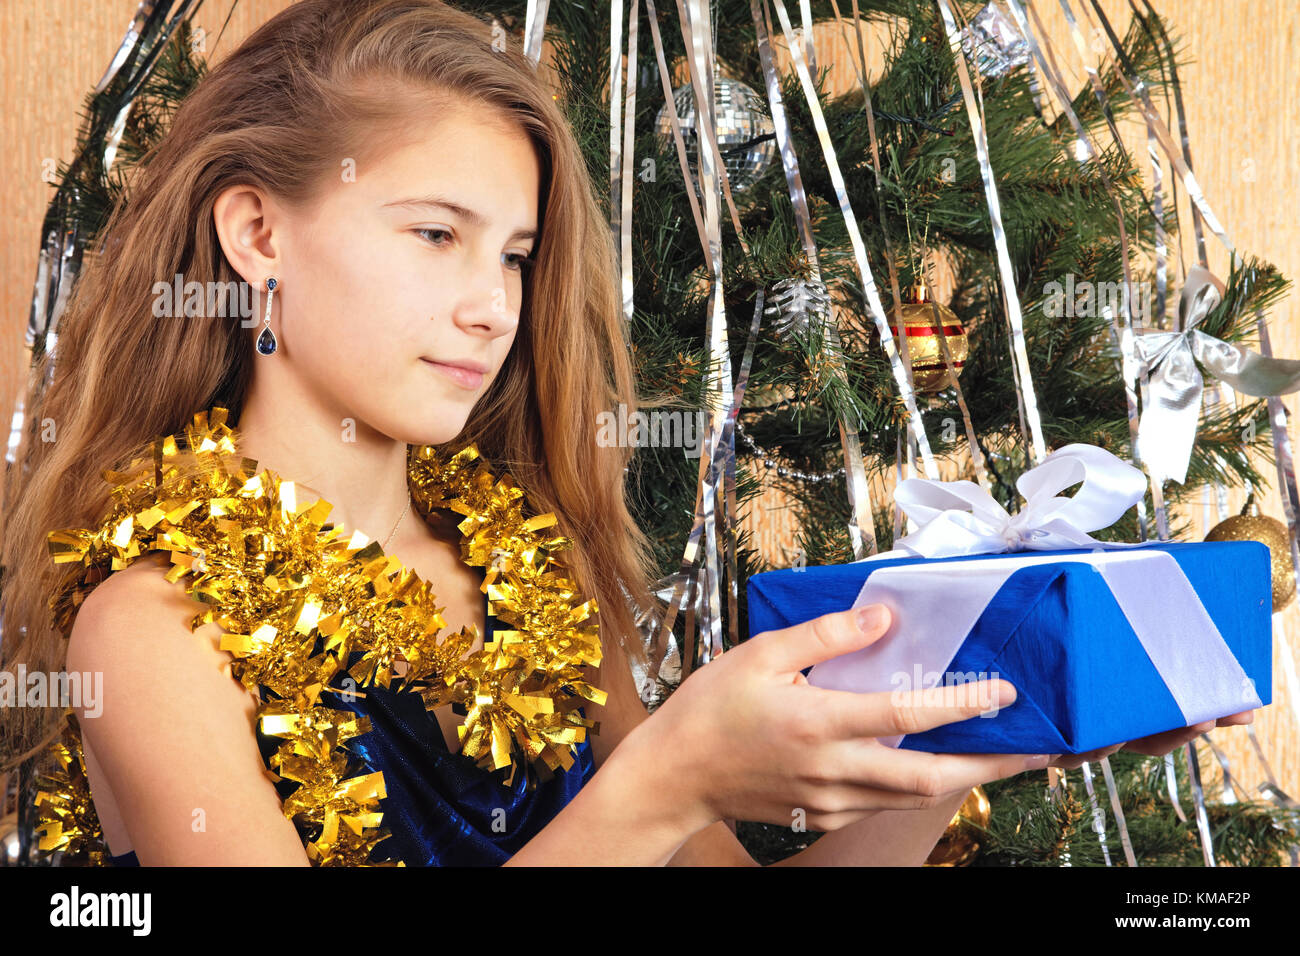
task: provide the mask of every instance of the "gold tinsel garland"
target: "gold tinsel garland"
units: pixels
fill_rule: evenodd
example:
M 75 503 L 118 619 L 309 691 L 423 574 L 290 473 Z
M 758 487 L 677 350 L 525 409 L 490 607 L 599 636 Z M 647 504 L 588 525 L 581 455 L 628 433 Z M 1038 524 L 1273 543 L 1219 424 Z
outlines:
M 180 468 L 181 434 L 155 441 L 152 470 L 104 473 L 113 486 L 110 509 L 98 528 L 51 531 L 47 544 L 56 563 L 79 562 L 86 569 L 50 600 L 55 625 L 66 637 L 82 600 L 104 577 L 152 551 L 168 551 L 172 565 L 166 576 L 204 606 L 190 628 L 213 622 L 223 631 L 220 647 L 233 655 L 232 673 L 258 700 L 257 718 L 264 734 L 285 739 L 268 761 L 280 777 L 300 784 L 282 800 L 283 812 L 297 823 L 313 865 L 369 865 L 369 853 L 389 834 L 382 827 L 383 772 L 360 773 L 346 743 L 370 730 L 368 718 L 320 705 L 321 693 L 360 694 L 369 686 L 419 693 L 427 710 L 462 703 L 468 712 L 460 733 L 461 752 L 489 771 L 510 767 L 507 787 L 522 765 L 529 788 L 536 786 L 535 763 L 568 770 L 576 747 L 597 724 L 576 712 L 584 700 L 603 705 L 607 694 L 584 681 L 580 666 L 600 664 L 601 648 L 597 625 L 582 625 L 598 609 L 595 600 L 583 601 L 553 553 L 572 546 L 569 539 L 544 533 L 557 523 L 553 512 L 525 519 L 521 491 L 507 473 L 495 478 L 472 443 L 449 457 L 430 445 L 407 449 L 411 495 L 423 515 L 439 507 L 461 513 L 462 559 L 484 569 L 490 614 L 508 626 L 466 658 L 478 635 L 472 627 L 438 641 L 445 624 L 428 583 L 357 531 L 346 541 L 325 520 L 332 506 L 323 500 L 299 509 L 293 484 L 237 455 L 234 432 L 226 425 L 227 408 L 197 413 L 182 439 L 199 467 Z M 103 862 L 104 848 L 89 796 L 76 721 L 71 713 L 62 742 L 51 749 L 57 769 L 38 783 L 39 847 Z

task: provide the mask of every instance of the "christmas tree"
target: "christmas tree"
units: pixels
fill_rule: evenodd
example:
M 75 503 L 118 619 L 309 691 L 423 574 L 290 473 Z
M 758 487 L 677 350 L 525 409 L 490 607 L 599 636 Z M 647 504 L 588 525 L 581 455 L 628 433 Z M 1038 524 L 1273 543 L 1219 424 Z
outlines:
M 719 511 L 732 479 L 735 512 L 717 516 L 724 580 L 717 587 L 722 638 L 747 635 L 744 580 L 780 558 L 759 555 L 738 522 L 764 489 L 778 488 L 798 518 L 797 560 L 814 566 L 848 561 L 888 547 L 902 530 L 901 514 L 878 496 L 865 527 L 846 482 L 846 422 L 856 438 L 869 484 L 919 461 L 907 407 L 861 277 L 846 201 L 892 329 L 917 324 L 946 334 L 898 338 L 930 452 L 956 477 L 981 478 L 1001 506 L 1017 511 L 1016 478 L 1033 463 L 1031 413 L 1046 448 L 1082 441 L 1134 459 L 1133 382 L 1125 379 L 1119 337 L 1139 306 L 1104 308 L 1099 293 L 1129 282 L 1158 292 L 1143 325 L 1175 328 L 1178 268 L 1162 284 L 1150 263 L 1178 238 L 1177 182 L 1166 183 L 1161 204 L 1144 185 L 1142 167 L 1113 131 L 1141 106 L 1125 77 L 1141 77 L 1151 97 L 1172 99 L 1178 65 L 1168 23 L 1150 8 L 1134 16 L 1093 88 L 1068 91 L 1074 121 L 1045 90 L 1009 7 L 968 3 L 948 4 L 980 110 L 1019 308 L 1036 412 L 1027 410 L 976 136 L 942 8 L 932 0 L 873 0 L 855 5 L 812 2 L 812 22 L 836 22 L 852 40 L 855 15 L 886 38 L 884 65 L 844 94 L 826 91 L 829 63 L 807 64 L 822 116 L 816 116 L 788 54 L 775 78 L 817 256 L 811 263 L 797 201 L 777 152 L 776 123 L 760 39 L 787 52 L 780 12 L 741 0 L 704 4 L 714 49 L 715 134 L 734 209 L 722 195 L 718 289 L 726 315 L 725 354 L 709 346 L 711 260 L 693 223 L 692 190 L 702 204 L 700 151 L 709 149 L 690 79 L 690 51 L 676 7 L 641 12 L 634 57 L 628 57 L 611 113 L 610 11 L 553 4 L 545 28 L 555 80 L 598 184 L 609 180 L 614 241 L 629 234 L 633 310 L 628 318 L 648 410 L 705 409 L 722 360 L 747 385 L 735 411 L 734 474 L 711 477 Z M 652 710 L 683 675 L 717 652 L 694 618 L 709 612 L 701 552 L 701 464 L 679 447 L 661 447 L 644 434 L 631 472 L 634 504 L 660 547 L 663 606 L 646 612 L 645 640 L 675 622 L 667 658 L 644 692 Z M 1123 858 L 1105 788 L 1071 771 L 1050 795 L 1040 774 L 1025 774 L 986 786 L 991 814 L 949 834 L 979 847 L 963 861 L 980 865 L 1100 865 Z M 1205 486 L 1262 488 L 1257 462 L 1274 460 L 1266 401 L 1206 402 L 1183 482 L 1154 483 L 1159 492 L 1096 537 L 1116 542 L 1187 534 L 1185 511 Z M 1121 751 L 1109 759 L 1134 852 L 1143 865 L 1202 863 L 1196 822 L 1169 803 L 1164 760 Z M 1293 807 L 1247 799 L 1207 805 L 1217 863 L 1276 866 L 1300 836 Z M 1258 313 L 1272 308 L 1289 283 L 1272 265 L 1236 259 L 1221 302 L 1198 327 L 1227 343 L 1255 344 Z M 769 863 L 810 843 L 818 834 L 741 822 L 737 834 L 759 862 Z M 651 18 L 671 80 L 690 181 L 683 175 L 664 93 Z M 526 13 L 496 4 L 466 4 L 523 37 Z M 625 110 L 635 81 L 631 138 L 612 159 L 610 123 Z M 1175 754 L 1176 785 L 1185 805 L 1192 786 L 1183 754 Z M 842 188 L 824 158 L 820 122 L 838 159 Z M 1104 806 L 1109 845 L 1092 830 Z M 635 190 L 634 215 L 624 221 L 628 188 Z M 766 308 L 753 335 L 759 297 Z

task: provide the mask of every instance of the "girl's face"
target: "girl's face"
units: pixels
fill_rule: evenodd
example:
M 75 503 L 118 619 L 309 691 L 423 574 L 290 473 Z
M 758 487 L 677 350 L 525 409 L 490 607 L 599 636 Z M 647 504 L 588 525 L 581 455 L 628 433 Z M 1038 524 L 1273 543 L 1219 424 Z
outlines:
M 285 218 L 272 323 L 280 348 L 272 357 L 256 356 L 257 367 L 279 361 L 292 391 L 343 419 L 350 417 L 400 442 L 441 444 L 454 438 L 505 362 L 516 336 L 528 258 L 537 246 L 539 169 L 533 147 L 523 130 L 462 105 L 445 111 L 410 143 L 362 165 L 340 156 L 339 180 L 306 209 L 278 209 Z M 450 365 L 477 367 L 479 372 L 451 369 Z

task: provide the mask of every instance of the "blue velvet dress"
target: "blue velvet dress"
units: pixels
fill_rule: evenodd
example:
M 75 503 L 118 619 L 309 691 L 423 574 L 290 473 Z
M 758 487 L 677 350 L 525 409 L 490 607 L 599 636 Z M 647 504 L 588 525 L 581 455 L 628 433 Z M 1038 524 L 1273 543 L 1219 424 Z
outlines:
M 367 715 L 371 722 L 371 731 L 349 741 L 348 748 L 365 762 L 365 772 L 382 771 L 387 795 L 381 800 L 382 825 L 391 835 L 374 847 L 371 862 L 401 860 L 408 866 L 491 866 L 503 863 L 543 829 L 591 777 L 595 769 L 588 740 L 577 746 L 573 765 L 527 791 L 524 772 L 518 770 L 510 788 L 501 782 L 509 771 L 484 771 L 471 757 L 449 752 L 435 715 L 426 710 L 419 695 L 372 688 L 351 702 L 327 693 L 321 695 L 321 704 Z M 269 760 L 282 739 L 265 735 L 258 728 L 256 732 L 264 761 Z M 139 866 L 134 850 L 107 858 L 111 866 Z M 496 618 L 488 612 L 484 594 L 487 641 L 497 626 Z M 298 785 L 286 780 L 276 785 L 282 799 Z M 463 716 L 463 708 L 452 707 Z

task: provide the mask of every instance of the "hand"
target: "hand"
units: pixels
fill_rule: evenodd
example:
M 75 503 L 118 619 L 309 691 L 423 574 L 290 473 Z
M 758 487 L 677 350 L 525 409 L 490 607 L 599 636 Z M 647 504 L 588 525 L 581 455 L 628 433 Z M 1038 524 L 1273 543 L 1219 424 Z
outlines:
M 1189 727 L 1167 731 L 1082 754 L 1065 754 L 1054 760 L 1050 766 L 1066 769 L 1077 769 L 1086 761 L 1091 762 L 1099 760 L 1123 749 L 1151 756 L 1162 756 L 1175 750 L 1216 726 L 1227 726 L 1254 723 L 1254 709 L 1208 721 Z
M 876 617 L 861 631 L 853 610 L 825 615 L 794 627 L 757 635 L 692 673 L 672 695 L 625 739 L 662 801 L 673 801 L 701 827 L 719 819 L 739 819 L 787 825 L 800 818 L 810 830 L 831 831 L 883 810 L 930 808 L 941 804 L 979 784 L 1029 770 L 1024 754 L 935 754 L 885 746 L 875 738 L 915 733 L 975 716 L 1015 701 L 1015 687 L 1005 680 L 987 680 L 927 690 L 861 693 L 812 687 L 800 672 L 805 667 L 870 645 L 889 630 L 889 611 L 878 604 Z M 1036 767 L 1047 766 L 1045 755 Z

